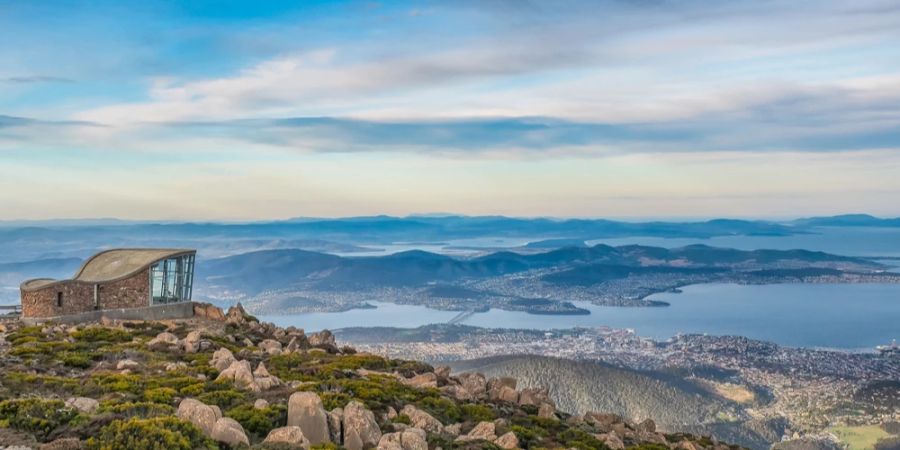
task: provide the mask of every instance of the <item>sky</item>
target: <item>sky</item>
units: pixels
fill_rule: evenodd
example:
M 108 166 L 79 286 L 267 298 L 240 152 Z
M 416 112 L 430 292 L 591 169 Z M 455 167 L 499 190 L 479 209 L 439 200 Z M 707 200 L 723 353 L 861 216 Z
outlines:
M 900 217 L 900 4 L 897 0 L 734 0 L 723 2 L 688 0 L 507 1 L 503 0 L 409 1 L 0 1 L 0 170 L 0 220 L 107 217 L 170 220 L 249 220 L 438 212 L 575 217 L 794 217 L 858 212 Z

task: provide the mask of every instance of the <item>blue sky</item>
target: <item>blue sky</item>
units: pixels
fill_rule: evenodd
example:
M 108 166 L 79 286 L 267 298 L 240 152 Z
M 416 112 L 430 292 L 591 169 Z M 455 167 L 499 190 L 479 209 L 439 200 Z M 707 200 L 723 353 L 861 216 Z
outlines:
M 86 1 L 0 2 L 0 146 L 0 219 L 98 217 L 149 219 L 253 219 L 447 211 L 470 214 L 642 217 L 712 216 L 777 217 L 856 212 L 900 216 L 900 22 L 900 5 L 895 0 L 821 1 L 630 1 L 278 2 Z

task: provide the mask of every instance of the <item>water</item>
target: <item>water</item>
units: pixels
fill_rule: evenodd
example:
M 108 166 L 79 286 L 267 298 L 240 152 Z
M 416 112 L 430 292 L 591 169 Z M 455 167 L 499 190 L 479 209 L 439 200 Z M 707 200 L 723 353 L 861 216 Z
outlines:
M 835 348 L 854 350 L 870 350 L 876 345 L 888 343 L 893 339 L 900 339 L 900 285 L 884 284 L 795 284 L 761 285 L 707 284 L 686 287 L 681 294 L 668 293 L 653 295 L 651 299 L 669 302 L 670 307 L 648 308 L 604 307 L 583 303 L 575 304 L 590 311 L 591 315 L 575 316 L 546 316 L 492 309 L 488 312 L 475 314 L 461 323 L 480 327 L 545 329 L 606 326 L 634 329 L 640 335 L 664 340 L 678 333 L 707 333 L 715 335 L 739 335 L 796 347 Z M 286 316 L 264 316 L 260 318 L 284 326 L 293 325 L 310 330 L 376 326 L 413 327 L 434 323 L 445 323 L 455 316 L 456 312 L 439 311 L 420 306 L 397 305 L 388 303 L 375 303 L 378 309 L 356 310 L 339 313 L 315 313 Z

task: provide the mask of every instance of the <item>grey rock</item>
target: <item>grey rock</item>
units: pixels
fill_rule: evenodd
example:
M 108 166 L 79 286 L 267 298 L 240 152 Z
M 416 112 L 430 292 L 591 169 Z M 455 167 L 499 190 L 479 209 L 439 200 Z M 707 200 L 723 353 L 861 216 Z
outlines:
M 291 395 L 288 404 L 288 415 L 287 426 L 299 426 L 311 445 L 331 442 L 328 424 L 328 417 L 321 400 L 317 394 L 310 392 L 298 392 Z
M 270 431 L 263 443 L 282 443 L 300 447 L 304 449 L 309 449 L 310 445 L 309 441 L 304 435 L 301 428 L 297 426 L 285 426 L 287 427 L 276 428 Z
M 242 426 L 236 420 L 226 417 L 224 417 L 217 420 L 210 435 L 213 440 L 227 444 L 232 447 L 240 445 L 249 445 L 249 440 Z

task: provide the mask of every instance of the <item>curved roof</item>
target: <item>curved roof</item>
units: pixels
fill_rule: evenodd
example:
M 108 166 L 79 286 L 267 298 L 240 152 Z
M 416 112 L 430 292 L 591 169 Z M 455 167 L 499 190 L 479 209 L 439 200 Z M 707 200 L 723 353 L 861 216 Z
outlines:
M 111 249 L 99 253 L 93 256 L 86 261 L 71 280 L 94 283 L 114 281 L 128 277 L 147 268 L 158 261 L 168 258 L 196 252 L 194 250 L 186 249 Z M 41 288 L 61 281 L 49 279 L 35 279 L 26 281 L 21 285 L 22 289 L 31 290 Z

